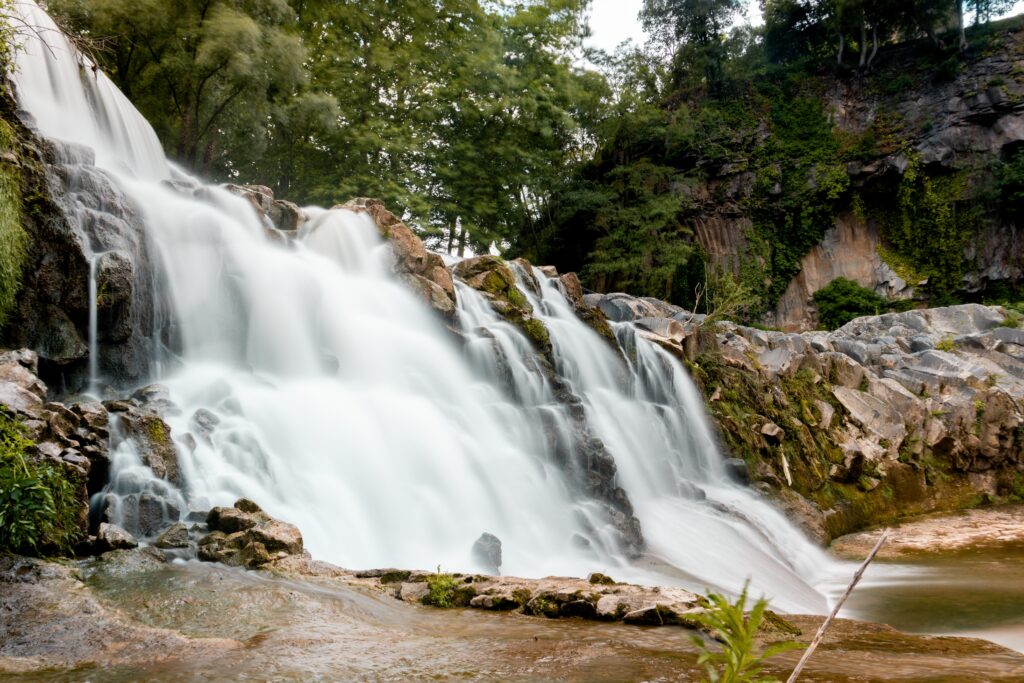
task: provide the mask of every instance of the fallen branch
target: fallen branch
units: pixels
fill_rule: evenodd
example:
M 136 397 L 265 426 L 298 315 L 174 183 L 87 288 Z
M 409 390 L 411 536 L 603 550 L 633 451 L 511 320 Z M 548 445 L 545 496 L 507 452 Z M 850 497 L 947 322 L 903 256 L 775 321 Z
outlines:
M 786 683 L 795 683 L 797 679 L 810 657 L 822 640 L 826 631 L 862 577 L 866 569 L 889 536 L 889 530 L 885 530 L 874 547 L 854 575 L 844 594 L 840 598 L 827 618 L 823 622 L 790 676 Z

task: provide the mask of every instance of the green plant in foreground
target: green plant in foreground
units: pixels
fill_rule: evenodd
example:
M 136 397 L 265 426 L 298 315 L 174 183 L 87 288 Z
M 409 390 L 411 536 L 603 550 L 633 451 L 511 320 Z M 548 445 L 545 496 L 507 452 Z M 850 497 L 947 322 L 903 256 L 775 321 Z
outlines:
M 423 604 L 441 608 L 447 608 L 454 607 L 455 590 L 458 584 L 455 578 L 450 574 L 442 573 L 439 565 L 435 574 L 428 577 L 427 581 L 429 592 L 422 600 Z
M 21 425 L 6 415 L 0 414 L 0 551 L 29 553 L 54 550 L 67 553 L 79 534 L 77 522 L 77 505 L 75 489 L 59 469 L 51 464 L 31 461 L 24 454 L 34 444 L 24 436 Z
M 761 650 L 754 640 L 768 609 L 768 600 L 761 598 L 755 602 L 749 613 L 745 613 L 748 597 L 748 587 L 746 584 L 741 594 L 734 604 L 721 594 L 709 592 L 707 597 L 710 604 L 706 611 L 693 617 L 695 621 L 712 631 L 721 644 L 720 648 L 713 648 L 699 636 L 693 636 L 692 640 L 701 652 L 698 662 L 706 668 L 709 683 L 777 683 L 776 679 L 759 675 L 764 662 L 769 657 L 799 647 L 799 643 L 788 641 L 773 644 Z

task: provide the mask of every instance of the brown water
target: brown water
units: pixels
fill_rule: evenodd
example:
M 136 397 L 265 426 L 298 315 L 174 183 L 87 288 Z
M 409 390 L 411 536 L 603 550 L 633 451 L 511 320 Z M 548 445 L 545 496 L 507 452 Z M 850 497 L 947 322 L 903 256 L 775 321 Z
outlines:
M 910 633 L 959 635 L 984 638 L 1024 653 L 1024 544 L 1014 543 L 997 547 L 991 546 L 937 554 L 913 554 L 895 561 L 880 561 L 868 569 L 864 580 L 850 598 L 843 616 L 881 622 Z
M 676 628 L 641 628 L 576 620 L 547 620 L 512 614 L 485 613 L 472 610 L 441 610 L 410 606 L 385 595 L 324 580 L 286 580 L 220 566 L 190 562 L 137 573 L 97 570 L 86 582 L 103 603 L 146 625 L 173 629 L 194 638 L 231 638 L 242 645 L 187 659 L 174 659 L 172 653 L 154 652 L 155 663 L 114 667 L 85 666 L 74 671 L 52 671 L 19 677 L 25 681 L 256 681 L 421 680 L 548 681 L 697 681 L 701 679 L 689 632 Z M 940 648 L 878 628 L 866 628 L 840 623 L 813 660 L 802 682 L 894 681 L 973 682 L 1024 681 L 1024 658 L 972 643 L 945 640 Z M 923 595 L 891 613 L 911 619 L 916 608 L 927 609 L 914 624 L 953 623 Z M 865 608 L 893 602 L 882 593 L 887 588 L 871 585 L 860 605 Z M 955 612 L 972 603 L 967 594 L 950 589 L 934 594 L 936 604 L 955 596 Z M 784 679 L 799 653 L 779 658 L 769 672 Z M 809 638 L 816 622 L 796 619 Z M 1007 609 L 1002 623 L 1012 618 L 1013 609 Z M 964 627 L 982 623 L 981 616 Z

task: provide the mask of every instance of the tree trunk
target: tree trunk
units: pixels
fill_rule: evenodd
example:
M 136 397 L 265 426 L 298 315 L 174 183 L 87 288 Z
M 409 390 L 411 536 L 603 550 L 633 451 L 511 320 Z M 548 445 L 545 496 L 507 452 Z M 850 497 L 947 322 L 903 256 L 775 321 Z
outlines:
M 869 57 L 866 65 L 870 68 L 877 54 L 879 46 L 877 27 L 877 23 L 872 26 L 872 49 Z
M 845 45 L 845 41 L 843 33 L 840 30 L 839 37 L 839 45 L 837 55 L 837 66 L 841 66 L 842 62 Z
M 466 232 L 465 228 L 461 225 L 459 225 L 458 232 L 458 248 L 457 255 L 460 257 L 464 257 L 467 238 Z
M 965 27 L 963 7 L 963 0 L 957 0 L 956 4 L 957 9 L 959 36 L 959 50 L 962 52 L 966 50 L 969 46 L 965 33 Z
M 862 19 L 861 23 L 860 40 L 860 56 L 858 65 L 861 69 L 866 65 L 868 52 L 867 45 L 867 33 L 866 20 Z

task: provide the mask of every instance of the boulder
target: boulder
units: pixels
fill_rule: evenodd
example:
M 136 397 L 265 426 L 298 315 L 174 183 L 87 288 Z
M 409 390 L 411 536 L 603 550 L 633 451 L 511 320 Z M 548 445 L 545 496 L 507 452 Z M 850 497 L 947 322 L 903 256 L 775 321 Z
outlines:
M 199 559 L 255 569 L 284 558 L 304 554 L 303 539 L 297 527 L 275 519 L 268 515 L 253 500 L 239 499 L 232 508 L 218 507 L 211 509 L 207 517 L 208 534 L 199 540 Z
M 502 545 L 499 538 L 489 533 L 484 532 L 474 543 L 472 549 L 472 554 L 473 560 L 489 574 L 499 575 L 502 562 Z
M 184 522 L 176 522 L 159 536 L 154 544 L 157 547 L 167 549 L 187 548 L 189 545 L 189 534 L 187 526 Z
M 774 443 L 780 443 L 784 440 L 785 434 L 784 430 L 778 425 L 769 421 L 760 427 L 760 433 Z
M 114 524 L 106 523 L 101 523 L 98 530 L 96 543 L 97 549 L 101 552 L 116 550 L 130 549 L 138 546 L 136 539 L 128 532 L 122 528 Z
M 115 417 L 117 428 L 114 433 L 119 436 L 111 444 L 112 448 L 116 448 L 122 439 L 129 439 L 133 441 L 144 464 L 150 468 L 156 477 L 166 480 L 179 488 L 182 483 L 177 450 L 172 438 L 171 427 L 155 412 L 146 408 L 139 408 L 127 402 L 112 402 L 105 405 Z M 157 403 L 162 405 L 162 399 L 152 399 Z

